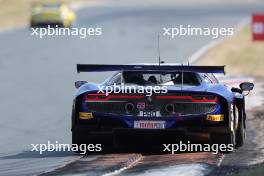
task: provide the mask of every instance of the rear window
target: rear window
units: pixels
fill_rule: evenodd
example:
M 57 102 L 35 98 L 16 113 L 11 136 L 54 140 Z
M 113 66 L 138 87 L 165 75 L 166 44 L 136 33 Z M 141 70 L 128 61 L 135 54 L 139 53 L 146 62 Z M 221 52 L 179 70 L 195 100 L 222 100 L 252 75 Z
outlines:
M 123 72 L 124 83 L 128 83 L 140 85 L 162 85 L 181 85 L 182 83 L 185 85 L 189 85 L 196 86 L 200 85 L 200 82 L 197 76 L 199 76 L 195 73 L 189 72 L 181 72 L 155 73 L 150 73 L 152 72 L 147 73 L 135 72 L 129 71 L 127 72 Z

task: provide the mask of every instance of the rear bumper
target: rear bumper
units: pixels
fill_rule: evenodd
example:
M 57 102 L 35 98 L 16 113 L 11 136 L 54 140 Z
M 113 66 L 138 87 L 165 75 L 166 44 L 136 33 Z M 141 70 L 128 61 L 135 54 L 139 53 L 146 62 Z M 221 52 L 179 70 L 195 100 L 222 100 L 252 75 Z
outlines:
M 72 128 L 72 132 L 79 136 L 77 137 L 84 143 L 92 139 L 97 143 L 108 144 L 113 142 L 119 145 L 144 145 L 148 144 L 151 145 L 169 143 L 174 143 L 178 141 L 189 141 L 201 143 L 210 141 L 210 134 L 214 133 L 215 134 L 227 134 L 231 132 L 229 128 L 225 127 L 214 127 L 198 128 L 190 127 L 186 128 L 182 127 L 181 128 L 165 129 L 159 130 L 161 129 L 140 129 L 118 128 L 114 129 L 111 131 L 92 131 L 84 127 L 79 126 L 78 128 Z
M 186 127 L 182 127 L 163 129 L 142 129 L 124 128 L 115 128 L 110 131 L 96 131 L 92 130 L 86 126 L 82 125 L 84 126 L 79 126 L 73 127 L 72 130 L 74 132 L 88 134 L 86 133 L 101 134 L 107 134 L 125 133 L 129 132 L 134 133 L 141 133 L 145 134 L 150 132 L 151 133 L 194 133 L 211 133 L 226 134 L 231 133 L 231 131 L 229 127 Z

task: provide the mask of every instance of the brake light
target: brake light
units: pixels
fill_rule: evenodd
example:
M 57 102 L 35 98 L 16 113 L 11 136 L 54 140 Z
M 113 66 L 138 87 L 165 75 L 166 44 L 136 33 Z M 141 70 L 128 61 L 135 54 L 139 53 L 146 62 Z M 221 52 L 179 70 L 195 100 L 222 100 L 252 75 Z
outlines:
M 192 102 L 209 102 L 207 103 L 213 102 L 217 102 L 217 97 L 215 96 L 192 96 Z
M 98 94 L 100 93 L 96 94 L 97 93 L 93 94 L 86 94 L 84 97 L 85 100 L 105 100 L 107 98 L 106 94 Z
M 187 96 L 171 95 L 162 95 L 160 96 L 156 96 L 156 99 L 167 99 L 178 100 L 187 101 L 201 103 L 211 103 L 211 102 L 213 103 L 218 101 L 217 97 L 215 96 L 200 96 L 202 95 Z
M 121 95 L 109 94 L 108 96 L 105 94 L 98 94 L 100 93 L 96 94 L 97 93 L 93 94 L 86 94 L 84 98 L 85 100 L 92 101 L 107 101 L 113 99 L 140 99 L 144 97 L 145 96 L 139 95 Z

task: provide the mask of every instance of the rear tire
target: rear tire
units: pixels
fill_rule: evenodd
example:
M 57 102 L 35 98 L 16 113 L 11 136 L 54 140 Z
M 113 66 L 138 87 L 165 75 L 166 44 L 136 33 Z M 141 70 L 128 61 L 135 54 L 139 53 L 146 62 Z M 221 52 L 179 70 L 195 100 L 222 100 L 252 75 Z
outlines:
M 219 144 L 217 145 L 225 144 L 226 146 L 226 147 L 230 148 L 230 144 L 232 144 L 232 150 L 220 151 L 218 152 L 227 153 L 231 153 L 234 149 L 235 148 L 236 136 L 235 132 L 233 132 L 229 134 L 211 134 L 211 140 L 212 144 Z
M 82 143 L 79 137 L 77 136 L 79 136 L 77 132 L 72 131 L 72 143 L 73 145 L 77 145 L 78 147 L 78 149 L 80 148 L 79 147 Z M 75 151 L 74 152 L 79 154 L 82 152 L 80 150 L 73 150 Z
M 246 132 L 245 127 L 243 123 L 243 120 L 241 119 L 238 125 L 238 127 L 236 133 L 236 143 L 235 147 L 237 148 L 243 146 L 244 143 L 246 138 Z
M 224 144 L 228 145 L 229 144 L 233 144 L 234 146 L 235 142 L 235 133 L 233 132 L 229 134 L 211 134 L 211 138 L 212 144 Z

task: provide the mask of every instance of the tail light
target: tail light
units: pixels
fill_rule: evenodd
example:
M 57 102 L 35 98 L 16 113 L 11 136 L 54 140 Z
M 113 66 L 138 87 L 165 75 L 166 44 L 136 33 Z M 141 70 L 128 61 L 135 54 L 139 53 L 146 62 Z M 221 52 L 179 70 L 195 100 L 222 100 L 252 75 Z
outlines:
M 141 99 L 145 97 L 142 95 L 133 95 L 117 94 L 111 94 L 107 95 L 103 93 L 101 94 L 97 93 L 94 93 L 90 94 L 86 94 L 84 97 L 85 100 L 92 101 L 106 101 L 114 99 Z
M 208 103 L 213 102 L 217 102 L 218 98 L 217 100 L 217 97 L 212 95 L 211 97 L 211 95 L 201 96 L 197 95 L 199 96 L 192 96 L 192 102 L 203 102 Z
M 86 94 L 84 97 L 85 100 L 105 100 L 107 98 L 106 94 Z
M 196 102 L 199 103 L 214 103 L 218 101 L 218 98 L 216 96 L 206 95 L 182 95 L 184 96 L 180 95 L 159 95 L 161 96 L 156 96 L 156 99 L 160 99 L 173 100 L 188 101 L 196 103 Z

